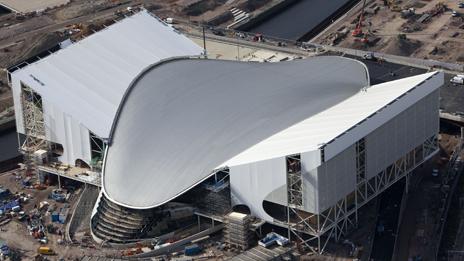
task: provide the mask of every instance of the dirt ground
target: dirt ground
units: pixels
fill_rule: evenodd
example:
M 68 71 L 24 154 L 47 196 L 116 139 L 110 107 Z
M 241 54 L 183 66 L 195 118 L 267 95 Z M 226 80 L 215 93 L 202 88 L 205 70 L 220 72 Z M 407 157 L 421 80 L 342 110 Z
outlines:
M 53 209 L 69 209 L 67 223 L 70 217 L 72 208 L 75 204 L 78 198 L 80 190 L 76 183 L 71 184 L 78 189 L 72 194 L 68 201 L 64 203 L 60 203 L 48 198 L 53 189 L 57 189 L 56 181 L 51 182 L 56 185 L 51 185 L 43 190 L 24 188 L 21 183 L 18 173 L 24 178 L 24 173 L 17 170 L 11 172 L 0 174 L 0 185 L 10 190 L 13 194 L 18 193 L 30 194 L 32 197 L 28 202 L 22 205 L 22 210 L 28 213 L 42 202 L 47 201 Z M 6 242 L 9 247 L 20 252 L 24 260 L 32 260 L 37 254 L 37 247 L 44 246 L 30 235 L 25 222 L 21 222 L 17 218 L 13 218 L 10 222 L 0 228 L 0 239 Z M 50 259 L 57 260 L 60 258 L 67 260 L 74 260 L 74 258 L 86 255 L 104 256 L 109 255 L 113 256 L 119 254 L 118 250 L 103 249 L 98 246 L 84 247 L 77 245 L 73 245 L 65 243 L 59 244 L 59 239 L 64 239 L 63 235 L 49 233 L 45 234 L 49 241 L 46 245 L 52 248 L 57 254 Z M 44 226 L 51 224 L 64 234 L 66 224 L 52 223 L 50 213 L 47 213 L 42 216 Z M 67 184 L 62 179 L 62 185 Z
M 313 42 L 343 47 L 383 52 L 389 54 L 450 62 L 464 62 L 464 8 L 458 8 L 458 1 L 452 0 L 415 0 L 391 1 L 398 3 L 396 9 L 392 10 L 384 4 L 384 0 L 367 0 L 363 24 L 363 32 L 368 34 L 369 44 L 360 42 L 361 37 L 355 37 L 351 34 L 356 26 L 361 9 L 362 3 L 358 4 L 350 13 L 335 23 L 325 32 L 316 38 Z M 415 13 L 407 17 L 402 17 L 401 10 L 413 8 Z M 433 10 L 437 10 L 436 5 L 441 2 L 446 7 L 435 15 Z M 418 20 L 425 14 L 429 14 L 430 18 L 422 23 Z M 452 16 L 453 11 L 459 12 L 457 17 Z

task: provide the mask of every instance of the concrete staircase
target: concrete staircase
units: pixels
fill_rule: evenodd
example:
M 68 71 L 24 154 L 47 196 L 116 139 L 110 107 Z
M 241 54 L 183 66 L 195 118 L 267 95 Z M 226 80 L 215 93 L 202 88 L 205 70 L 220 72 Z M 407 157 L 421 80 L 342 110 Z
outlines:
M 123 243 L 131 241 L 135 239 L 143 238 L 146 233 L 152 227 L 154 219 L 156 221 L 153 210 L 140 210 L 127 208 L 117 205 L 109 200 L 103 195 L 98 205 L 97 212 L 91 221 L 93 234 L 97 237 L 105 241 L 115 243 Z

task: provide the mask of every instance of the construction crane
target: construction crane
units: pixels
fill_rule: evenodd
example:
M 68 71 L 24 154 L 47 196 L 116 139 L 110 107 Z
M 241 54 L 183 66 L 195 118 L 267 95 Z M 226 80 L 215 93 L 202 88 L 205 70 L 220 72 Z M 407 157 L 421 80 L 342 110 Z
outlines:
M 352 35 L 352 36 L 357 37 L 359 37 L 363 35 L 362 24 L 362 22 L 364 18 L 364 13 L 366 2 L 366 0 L 363 0 L 363 5 L 361 11 L 360 17 L 355 29 L 353 30 Z

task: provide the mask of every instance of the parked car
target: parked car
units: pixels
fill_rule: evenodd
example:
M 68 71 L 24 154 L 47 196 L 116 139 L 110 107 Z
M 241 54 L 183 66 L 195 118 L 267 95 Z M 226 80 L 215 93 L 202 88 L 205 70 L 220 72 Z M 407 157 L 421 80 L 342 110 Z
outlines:
M 376 61 L 377 60 L 377 56 L 376 58 L 373 53 L 368 53 L 364 55 L 363 54 L 363 59 L 372 61 Z

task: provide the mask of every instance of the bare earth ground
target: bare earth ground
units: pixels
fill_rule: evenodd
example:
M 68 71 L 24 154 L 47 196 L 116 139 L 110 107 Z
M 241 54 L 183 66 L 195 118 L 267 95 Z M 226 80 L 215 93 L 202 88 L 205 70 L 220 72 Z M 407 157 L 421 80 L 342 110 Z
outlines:
M 365 14 L 365 18 L 363 24 L 363 32 L 370 31 L 369 38 L 378 42 L 367 45 L 360 42 L 356 38 L 351 35 L 351 31 L 355 28 L 358 15 L 360 14 L 361 4 L 356 7 L 345 17 L 336 22 L 324 33 L 313 40 L 315 42 L 343 47 L 376 51 L 397 55 L 436 60 L 448 62 L 464 62 L 464 9 L 459 9 L 457 5 L 459 1 L 451 0 L 406 0 L 398 5 L 401 9 L 414 8 L 417 15 L 408 19 L 402 18 L 400 12 L 396 12 L 383 5 L 383 0 L 368 0 L 366 6 L 368 11 L 374 8 L 378 8 L 377 14 L 373 14 L 369 11 Z M 430 18 L 429 21 L 422 23 L 417 22 L 420 16 L 426 12 L 431 12 L 439 2 L 444 3 L 447 7 L 446 11 Z M 460 17 L 451 17 L 452 10 L 462 13 Z M 407 39 L 400 39 L 399 34 L 404 34 Z
M 10 248 L 19 250 L 25 260 L 32 260 L 37 254 L 37 248 L 44 245 L 40 243 L 30 235 L 25 223 L 13 218 L 11 222 L 1 227 L 0 232 L 0 240 L 5 241 Z M 43 190 L 23 188 L 21 184 L 21 180 L 15 179 L 15 174 L 9 173 L 7 174 L 0 174 L 0 185 L 8 189 L 13 193 L 21 192 L 32 195 L 32 199 L 28 203 L 23 206 L 23 210 L 27 213 L 39 205 L 41 201 L 46 201 L 57 210 L 63 208 L 67 208 L 74 205 L 78 198 L 80 190 L 76 191 L 66 203 L 59 203 L 47 198 L 53 189 L 57 188 L 57 186 L 50 186 Z M 47 237 L 50 241 L 45 245 L 52 248 L 58 254 L 50 259 L 53 260 L 63 258 L 66 260 L 74 260 L 74 258 L 86 255 L 104 256 L 109 255 L 113 256 L 119 254 L 118 250 L 103 249 L 98 246 L 90 248 L 77 245 L 58 244 L 58 240 L 64 237 L 56 234 L 47 233 Z M 50 214 L 46 214 L 42 216 L 44 226 L 52 224 L 64 233 L 66 224 L 51 223 Z M 17 174 L 22 172 L 15 171 Z

